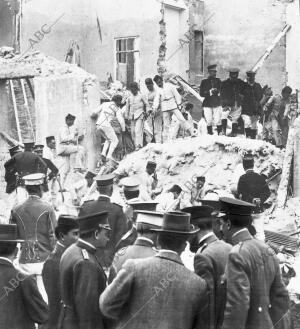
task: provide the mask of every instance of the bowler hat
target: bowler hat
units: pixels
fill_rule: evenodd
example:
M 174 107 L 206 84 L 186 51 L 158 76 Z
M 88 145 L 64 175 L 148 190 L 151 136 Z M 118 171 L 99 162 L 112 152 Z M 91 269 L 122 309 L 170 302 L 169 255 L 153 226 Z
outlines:
M 17 243 L 20 242 L 24 242 L 24 240 L 18 238 L 18 232 L 17 225 L 15 224 L 0 224 L 0 242 L 13 242 Z
M 190 224 L 190 214 L 182 212 L 169 212 L 165 213 L 163 219 L 162 228 L 156 229 L 152 229 L 152 231 L 171 233 L 189 235 L 197 233 L 200 229 L 195 229 L 193 225 Z
M 79 226 L 80 234 L 95 231 L 99 229 L 99 225 L 109 225 L 108 220 L 108 212 L 106 211 L 102 212 L 91 214 L 81 217 L 78 218 L 78 222 Z

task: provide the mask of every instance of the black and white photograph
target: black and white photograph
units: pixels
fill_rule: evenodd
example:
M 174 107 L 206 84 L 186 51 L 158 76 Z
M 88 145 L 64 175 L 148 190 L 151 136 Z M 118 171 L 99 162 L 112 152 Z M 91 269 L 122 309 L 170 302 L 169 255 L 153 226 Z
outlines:
M 0 0 L 0 329 L 300 329 L 300 0 Z

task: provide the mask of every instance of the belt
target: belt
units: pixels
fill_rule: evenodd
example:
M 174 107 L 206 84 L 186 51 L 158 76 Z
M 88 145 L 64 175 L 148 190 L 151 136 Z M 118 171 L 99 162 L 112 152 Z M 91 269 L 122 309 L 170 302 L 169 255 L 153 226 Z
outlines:
M 76 144 L 74 142 L 60 142 L 61 145 L 65 145 Z

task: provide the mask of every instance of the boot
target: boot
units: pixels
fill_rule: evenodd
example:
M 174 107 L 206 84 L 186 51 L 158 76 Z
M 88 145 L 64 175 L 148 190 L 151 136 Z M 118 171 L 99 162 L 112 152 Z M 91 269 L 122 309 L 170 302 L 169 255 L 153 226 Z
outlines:
M 222 125 L 218 125 L 217 128 L 217 132 L 219 136 L 222 132 Z
M 226 135 L 227 123 L 227 119 L 222 119 L 222 132 L 225 137 Z
M 252 139 L 256 139 L 257 133 L 257 129 L 251 129 L 251 137 Z
M 213 127 L 211 126 L 207 126 L 207 131 L 209 135 L 213 135 Z
M 245 128 L 245 132 L 246 138 L 251 138 L 251 128 Z
M 231 137 L 236 137 L 237 135 L 238 125 L 237 123 L 233 123 L 232 126 L 232 130 L 230 134 L 228 135 Z

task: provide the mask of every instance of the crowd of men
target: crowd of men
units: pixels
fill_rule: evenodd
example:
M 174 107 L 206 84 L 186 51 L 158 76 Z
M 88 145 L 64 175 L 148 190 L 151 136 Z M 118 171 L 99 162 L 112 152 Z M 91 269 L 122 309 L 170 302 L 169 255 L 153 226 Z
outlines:
M 202 193 L 206 177 L 198 176 L 187 200 L 181 197 L 183 190 L 179 185 L 175 185 L 164 194 L 157 187 L 156 162 L 148 161 L 144 173 L 139 177 L 128 177 L 121 179 L 123 204 L 113 203 L 113 197 L 119 177 L 114 174 L 101 174 L 87 173 L 84 188 L 87 193 L 92 185 L 97 185 L 92 197 L 80 202 L 78 216 L 60 214 L 58 218 L 54 208 L 42 195 L 48 191 L 48 180 L 57 177 L 57 167 L 52 167 L 41 152 L 42 146 L 25 143 L 25 152 L 15 148 L 10 150 L 12 157 L 5 166 L 7 177 L 14 173 L 15 180 L 7 179 L 9 193 L 25 194 L 24 199 L 13 206 L 9 223 L 0 225 L 0 328 L 34 328 L 38 324 L 40 328 L 86 329 L 155 327 L 164 329 L 215 328 L 281 328 L 292 329 L 289 307 L 289 296 L 282 279 L 279 261 L 274 251 L 264 243 L 260 229 L 263 218 L 259 216 L 267 202 L 270 192 L 266 181 L 267 177 L 254 172 L 254 158 L 247 154 L 243 160 L 245 174 L 240 177 L 234 197 L 211 199 Z M 194 270 L 186 268 L 180 256 L 188 248 L 194 255 Z M 48 138 L 47 148 L 53 144 L 53 138 Z M 65 152 L 72 154 L 72 150 L 66 147 Z M 71 131 L 69 139 L 75 142 Z

